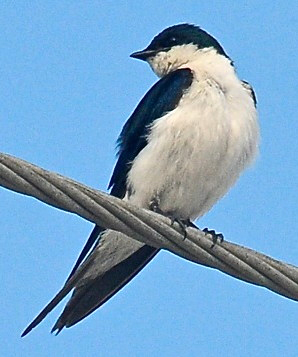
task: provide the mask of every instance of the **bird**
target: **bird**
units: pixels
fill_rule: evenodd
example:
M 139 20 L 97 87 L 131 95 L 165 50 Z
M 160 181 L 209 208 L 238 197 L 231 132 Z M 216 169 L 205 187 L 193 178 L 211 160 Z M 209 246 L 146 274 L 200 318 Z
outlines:
M 147 62 L 159 79 L 147 92 L 124 125 L 118 139 L 118 158 L 109 183 L 110 194 L 142 208 L 149 209 L 165 215 L 187 227 L 210 210 L 213 205 L 226 194 L 242 173 L 254 160 L 259 150 L 259 128 L 255 94 L 249 83 L 238 78 L 234 63 L 217 40 L 199 26 L 187 23 L 181 23 L 167 28 L 154 37 L 146 49 L 130 54 L 132 58 Z M 71 327 L 100 307 L 123 287 L 155 257 L 159 250 L 96 225 L 65 284 L 59 292 L 23 332 L 22 336 L 26 335 L 44 319 L 47 315 L 69 292 L 74 291 L 52 330 L 57 334 L 65 327 Z

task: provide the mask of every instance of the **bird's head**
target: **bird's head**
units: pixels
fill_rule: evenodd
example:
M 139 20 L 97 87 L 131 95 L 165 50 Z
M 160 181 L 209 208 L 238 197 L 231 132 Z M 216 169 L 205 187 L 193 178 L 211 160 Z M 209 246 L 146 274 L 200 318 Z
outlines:
M 130 57 L 142 60 L 147 61 L 150 65 L 155 73 L 160 77 L 168 73 L 193 60 L 194 56 L 197 52 L 209 51 L 211 49 L 215 50 L 218 54 L 228 57 L 218 41 L 199 27 L 191 24 L 179 24 L 167 28 L 153 38 L 150 44 L 143 50 L 132 53 Z

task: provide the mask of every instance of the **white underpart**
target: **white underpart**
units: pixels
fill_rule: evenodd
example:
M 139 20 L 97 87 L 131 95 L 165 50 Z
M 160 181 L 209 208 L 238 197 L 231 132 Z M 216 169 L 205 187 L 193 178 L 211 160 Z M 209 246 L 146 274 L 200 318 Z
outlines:
M 167 52 L 163 52 L 148 61 L 156 74 L 162 76 L 173 70 L 180 68 L 190 68 L 194 76 L 193 82 L 181 99 L 178 107 L 153 123 L 148 139 L 148 144 L 136 157 L 128 176 L 128 185 L 131 189 L 131 193 L 126 198 L 137 205 L 148 208 L 153 199 L 158 199 L 160 210 L 177 218 L 186 219 L 194 219 L 203 215 L 222 197 L 235 182 L 243 170 L 251 163 L 257 152 L 259 136 L 259 130 L 257 120 L 257 114 L 249 91 L 237 77 L 234 69 L 229 60 L 212 49 L 197 50 L 193 44 L 174 48 Z

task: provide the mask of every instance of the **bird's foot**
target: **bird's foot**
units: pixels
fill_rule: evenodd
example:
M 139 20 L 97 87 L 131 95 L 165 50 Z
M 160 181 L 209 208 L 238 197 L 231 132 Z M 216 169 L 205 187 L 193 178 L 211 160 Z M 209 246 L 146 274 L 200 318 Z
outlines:
M 202 231 L 206 234 L 204 235 L 211 235 L 213 243 L 211 247 L 211 249 L 216 245 L 218 241 L 221 243 L 224 241 L 224 237 L 222 233 L 216 233 L 215 230 L 209 230 L 208 228 L 204 228 Z
M 160 202 L 159 198 L 156 196 L 153 198 L 152 199 L 149 204 L 149 209 L 154 212 L 164 215 L 164 212 L 159 208 Z
M 149 209 L 153 211 L 169 218 L 170 218 L 171 222 L 171 225 L 174 225 L 175 221 L 178 224 L 181 229 L 183 233 L 184 237 L 183 239 L 186 239 L 187 235 L 186 229 L 188 228 L 186 227 L 193 227 L 198 228 L 188 219 L 181 219 L 176 217 L 169 213 L 167 213 L 161 210 L 159 206 L 160 202 L 159 198 L 158 197 L 154 197 L 151 201 L 149 205 Z
M 171 225 L 172 225 L 176 222 L 179 226 L 181 229 L 183 233 L 183 240 L 185 240 L 187 236 L 187 229 L 188 227 L 192 227 L 192 221 L 191 223 L 189 219 L 181 219 L 168 215 L 168 216 L 171 220 Z

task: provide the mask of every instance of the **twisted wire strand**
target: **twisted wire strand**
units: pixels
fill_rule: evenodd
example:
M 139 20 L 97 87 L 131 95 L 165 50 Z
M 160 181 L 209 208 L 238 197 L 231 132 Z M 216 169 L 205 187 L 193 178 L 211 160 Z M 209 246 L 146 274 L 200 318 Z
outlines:
M 0 185 L 6 188 L 38 199 L 57 208 L 74 213 L 88 220 L 106 228 L 118 231 L 132 238 L 149 245 L 168 250 L 190 261 L 219 270 L 234 277 L 252 284 L 262 286 L 288 298 L 298 301 L 298 268 L 292 265 L 281 262 L 251 249 L 226 241 L 213 245 L 212 239 L 202 231 L 188 227 L 186 239 L 179 225 L 172 224 L 170 219 L 150 211 L 132 205 L 122 200 L 86 186 L 80 183 L 55 173 L 50 172 L 27 162 L 9 155 L 0 153 Z

